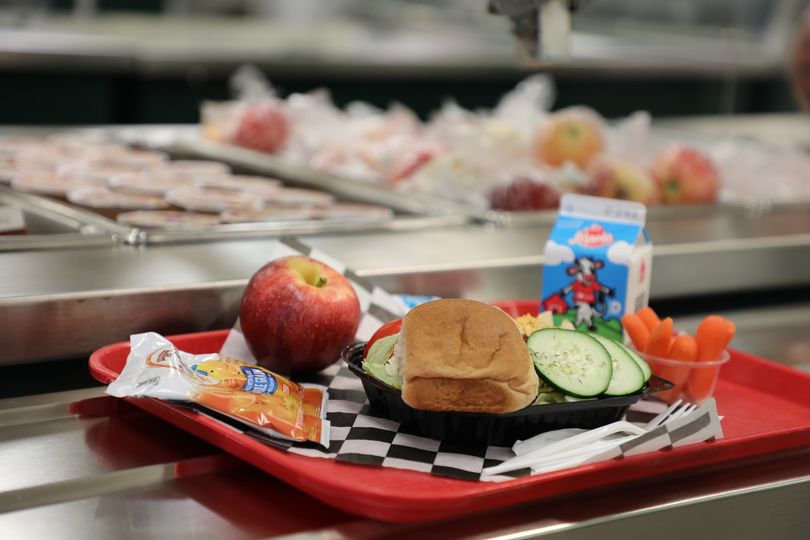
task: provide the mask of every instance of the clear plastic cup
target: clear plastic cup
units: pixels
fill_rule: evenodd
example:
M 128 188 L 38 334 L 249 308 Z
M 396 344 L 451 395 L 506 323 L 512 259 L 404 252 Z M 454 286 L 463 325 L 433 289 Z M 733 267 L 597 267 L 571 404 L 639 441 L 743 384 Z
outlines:
M 648 363 L 654 374 L 673 383 L 674 387 L 670 390 L 655 394 L 656 397 L 670 403 L 679 399 L 698 404 L 713 396 L 721 368 L 731 358 L 729 353 L 726 349 L 719 359 L 710 361 L 684 361 L 658 357 L 643 353 L 639 353 Z

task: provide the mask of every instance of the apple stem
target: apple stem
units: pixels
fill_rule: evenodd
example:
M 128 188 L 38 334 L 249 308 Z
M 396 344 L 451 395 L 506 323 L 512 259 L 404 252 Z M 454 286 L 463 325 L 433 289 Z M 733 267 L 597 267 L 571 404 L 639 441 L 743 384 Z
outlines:
M 324 286 L 327 282 L 327 280 L 325 277 L 321 276 L 319 276 L 319 277 L 315 285 L 315 286 L 319 288 Z

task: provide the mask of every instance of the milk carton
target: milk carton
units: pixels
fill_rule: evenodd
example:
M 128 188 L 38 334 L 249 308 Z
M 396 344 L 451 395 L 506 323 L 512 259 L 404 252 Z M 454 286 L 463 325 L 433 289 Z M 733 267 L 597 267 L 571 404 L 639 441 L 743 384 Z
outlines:
M 578 330 L 593 331 L 617 340 L 622 340 L 621 316 L 626 312 L 634 312 L 648 304 L 652 261 L 652 245 L 645 229 L 646 207 L 640 203 L 568 194 L 562 197 L 558 217 L 546 245 L 541 298 L 543 309 L 553 311 L 556 320 L 569 319 Z

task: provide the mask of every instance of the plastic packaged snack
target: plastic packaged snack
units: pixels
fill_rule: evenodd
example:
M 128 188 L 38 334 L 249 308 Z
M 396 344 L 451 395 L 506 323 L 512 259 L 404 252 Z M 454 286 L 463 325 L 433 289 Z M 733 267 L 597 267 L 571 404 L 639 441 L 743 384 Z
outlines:
M 273 437 L 298 441 L 310 441 L 329 447 L 330 424 L 325 418 L 328 395 L 325 388 L 316 385 L 298 384 L 263 368 L 216 353 L 195 355 L 181 351 L 160 334 L 150 332 L 130 336 L 131 350 L 121 375 L 107 387 L 107 393 L 117 397 L 151 397 L 157 399 L 192 402 L 239 421 Z
M 273 198 L 267 201 L 270 204 L 275 204 L 283 206 L 323 206 L 331 204 L 335 199 L 331 194 L 315 190 L 299 188 L 280 188 Z
M 176 206 L 191 211 L 218 214 L 227 210 L 260 208 L 262 201 L 251 195 L 214 189 L 207 189 L 196 187 L 180 187 L 168 191 L 165 195 L 165 199 Z
M 279 180 L 257 176 L 239 175 L 229 175 L 217 177 L 215 176 L 204 178 L 196 182 L 197 186 L 204 189 L 213 189 L 228 192 L 247 194 L 254 195 L 262 199 L 272 199 L 277 193 L 281 187 L 281 183 Z
M 169 208 L 170 204 L 159 196 L 144 194 L 119 193 L 100 186 L 86 186 L 70 190 L 67 194 L 67 200 L 72 203 L 90 209 L 99 214 L 110 219 L 115 219 L 122 212 L 133 210 L 160 210 Z
M 214 226 L 219 224 L 219 218 L 215 215 L 173 210 L 141 210 L 119 214 L 116 222 L 130 226 L 151 229 L 170 229 L 174 230 L 185 229 L 191 229 Z
M 168 156 L 165 152 L 154 150 L 149 150 L 126 147 L 120 152 L 116 156 L 119 161 L 128 163 L 133 166 L 143 170 L 158 167 L 164 164 L 168 161 Z
M 313 219 L 317 216 L 316 212 L 311 208 L 303 207 L 266 207 L 258 209 L 244 209 L 226 210 L 220 214 L 219 219 L 222 223 L 258 223 L 284 221 Z
M 85 187 L 85 185 L 80 179 L 60 177 L 50 172 L 41 172 L 37 173 L 29 172 L 24 172 L 13 175 L 11 181 L 11 185 L 15 190 L 30 193 L 58 198 L 65 199 L 70 191 Z
M 359 220 L 366 219 L 376 220 L 390 218 L 394 215 L 392 209 L 374 205 L 351 203 L 334 203 L 326 207 L 318 208 L 315 212 L 316 216 L 322 219 L 355 219 Z
M 186 174 L 188 177 L 196 179 L 201 176 L 220 175 L 231 173 L 229 165 L 220 162 L 201 160 L 174 160 L 166 163 L 165 168 L 173 172 Z
M 102 159 L 89 159 L 64 162 L 59 165 L 56 170 L 59 175 L 64 177 L 81 176 L 90 179 L 93 183 L 100 184 L 105 184 L 112 178 L 118 175 L 131 173 L 139 171 L 136 167 L 126 162 L 120 162 L 113 158 L 106 158 Z
M 108 179 L 107 184 L 109 188 L 116 192 L 157 195 L 161 196 L 172 189 L 183 187 L 193 187 L 194 183 L 186 175 L 165 171 L 157 171 L 153 172 L 145 172 L 125 173 L 116 175 Z

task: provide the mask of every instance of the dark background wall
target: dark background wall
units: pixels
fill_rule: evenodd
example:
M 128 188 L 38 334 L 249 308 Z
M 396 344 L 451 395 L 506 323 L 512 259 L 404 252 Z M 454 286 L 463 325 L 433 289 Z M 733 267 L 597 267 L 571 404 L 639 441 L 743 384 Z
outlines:
M 72 71 L 0 71 L 0 124 L 110 124 L 133 123 L 188 123 L 198 121 L 198 104 L 205 99 L 221 100 L 229 97 L 226 74 L 187 76 L 183 74 L 148 76 L 125 73 L 95 73 L 79 69 Z M 705 76 L 610 76 L 604 72 L 597 74 L 556 75 L 557 97 L 555 108 L 582 104 L 591 106 L 607 117 L 620 117 L 637 110 L 646 110 L 657 116 L 706 114 L 783 112 L 796 110 L 796 105 L 784 76 L 780 74 L 742 78 L 733 81 Z M 499 98 L 525 76 L 525 72 L 447 77 L 383 77 L 338 75 L 292 75 L 267 69 L 267 75 L 282 94 L 305 91 L 320 87 L 329 88 L 337 105 L 343 105 L 354 100 L 362 100 L 384 107 L 393 101 L 403 102 L 424 117 L 439 107 L 444 99 L 451 96 L 467 108 L 493 107 Z

